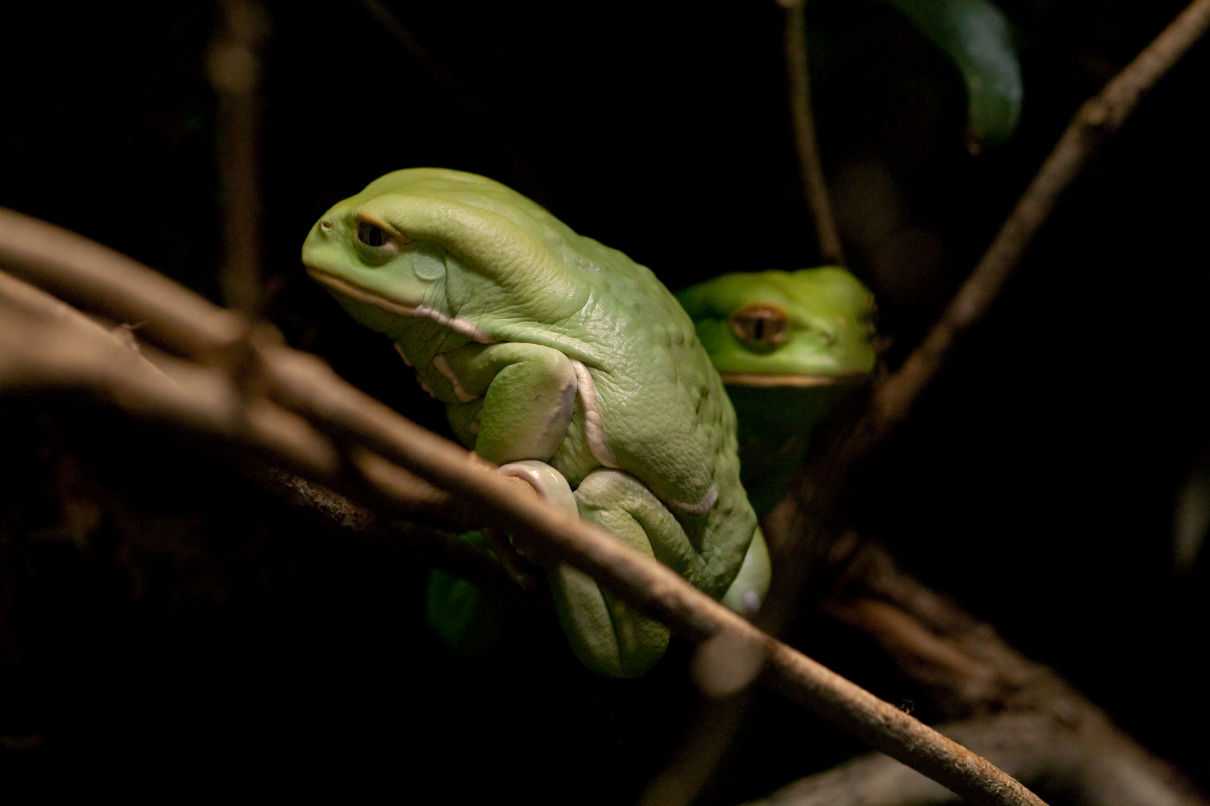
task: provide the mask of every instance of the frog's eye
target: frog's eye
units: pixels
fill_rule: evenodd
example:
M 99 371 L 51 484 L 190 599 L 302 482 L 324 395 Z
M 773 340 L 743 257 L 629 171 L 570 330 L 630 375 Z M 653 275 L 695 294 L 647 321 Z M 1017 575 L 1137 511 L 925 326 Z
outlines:
M 389 234 L 382 228 L 368 221 L 360 220 L 357 225 L 356 232 L 357 240 L 362 244 L 374 248 L 380 248 L 386 245 L 390 240 Z
M 744 307 L 733 313 L 729 319 L 730 326 L 736 337 L 751 349 L 767 351 L 775 349 L 789 339 L 789 323 L 785 312 L 775 306 L 767 304 L 753 304 Z

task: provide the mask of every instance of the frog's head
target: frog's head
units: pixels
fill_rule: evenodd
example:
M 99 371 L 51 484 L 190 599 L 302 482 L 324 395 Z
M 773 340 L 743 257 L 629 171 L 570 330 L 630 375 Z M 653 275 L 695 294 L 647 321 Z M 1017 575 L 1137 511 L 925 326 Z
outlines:
M 875 308 L 872 294 L 851 273 L 837 267 L 823 267 L 792 272 L 772 271 L 724 275 L 684 290 L 677 297 L 695 323 L 698 336 L 728 386 L 794 387 L 831 386 L 868 377 L 876 362 L 873 319 Z
M 537 204 L 491 179 L 461 172 L 435 169 L 411 169 L 390 173 L 367 186 L 362 192 L 333 206 L 315 223 L 304 244 L 301 257 L 309 273 L 330 290 L 355 319 L 400 341 L 414 340 L 421 334 L 430 341 L 450 338 L 452 334 L 483 342 L 491 341 L 493 326 L 505 321 L 558 322 L 582 306 L 586 293 L 571 273 L 563 249 L 566 228 Z

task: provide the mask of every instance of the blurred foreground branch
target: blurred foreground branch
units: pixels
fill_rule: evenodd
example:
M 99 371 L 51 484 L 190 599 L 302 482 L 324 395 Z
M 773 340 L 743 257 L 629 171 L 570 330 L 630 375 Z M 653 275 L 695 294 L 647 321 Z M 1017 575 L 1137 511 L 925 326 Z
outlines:
M 0 268 L 18 273 L 32 283 L 95 306 L 119 320 L 142 322 L 146 336 L 203 364 L 180 360 L 174 370 L 175 385 L 156 382 L 116 358 L 121 349 L 57 324 L 6 310 L 0 325 L 0 389 L 85 391 L 129 414 L 212 435 L 279 460 L 308 477 L 326 484 L 355 484 L 369 499 L 439 513 L 443 505 L 470 504 L 531 544 L 547 561 L 569 563 L 695 642 L 726 640 L 766 659 L 762 678 L 822 717 L 978 804 L 1041 804 L 1038 798 L 985 760 L 770 636 L 696 589 L 659 562 L 635 552 L 601 530 L 518 490 L 518 481 L 503 477 L 475 455 L 425 430 L 343 382 L 320 359 L 282 346 L 263 331 L 246 342 L 239 317 L 216 307 L 143 266 L 72 233 L 11 213 L 0 214 Z M 243 344 L 249 344 L 267 396 L 244 399 L 221 368 Z M 436 489 L 453 494 L 444 503 Z
M 222 26 L 209 52 L 208 71 L 211 84 L 218 98 L 218 159 L 226 201 L 223 205 L 226 253 L 222 279 L 227 302 L 254 320 L 262 308 L 262 286 L 259 276 L 260 251 L 259 154 L 260 106 L 257 95 L 261 74 L 259 51 L 268 29 L 268 19 L 260 3 L 252 0 L 224 0 L 221 4 Z

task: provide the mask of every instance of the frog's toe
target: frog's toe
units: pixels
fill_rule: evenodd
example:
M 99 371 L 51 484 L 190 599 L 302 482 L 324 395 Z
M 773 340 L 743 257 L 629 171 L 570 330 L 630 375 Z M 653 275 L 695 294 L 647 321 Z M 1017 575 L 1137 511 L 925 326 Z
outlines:
M 498 471 L 507 476 L 520 479 L 528 483 L 544 500 L 569 514 L 579 516 L 575 497 L 566 478 L 561 473 L 548 463 L 537 460 L 522 460 L 505 464 L 499 467 Z
M 753 537 L 739 572 L 722 598 L 723 605 L 748 618 L 752 617 L 762 605 L 771 580 L 771 565 L 767 546 L 759 527 Z
M 670 635 L 668 628 L 631 607 L 627 602 L 600 588 L 592 578 L 566 565 L 559 565 L 551 576 L 552 590 L 562 626 L 575 653 L 586 666 L 603 674 L 618 677 L 637 677 L 650 669 L 666 651 Z M 581 481 L 575 493 L 581 517 L 599 527 L 635 550 L 669 564 L 689 561 L 673 547 L 662 558 L 656 554 L 654 546 L 689 546 L 682 531 L 679 542 L 668 535 L 680 528 L 674 517 L 655 496 L 634 477 L 615 470 L 596 470 Z
M 611 677 L 631 678 L 640 676 L 650 669 L 664 654 L 671 634 L 664 626 L 630 609 L 628 604 L 602 591 L 592 578 L 573 568 L 564 565 L 558 567 L 551 579 L 559 619 L 573 652 L 584 665 L 596 672 Z

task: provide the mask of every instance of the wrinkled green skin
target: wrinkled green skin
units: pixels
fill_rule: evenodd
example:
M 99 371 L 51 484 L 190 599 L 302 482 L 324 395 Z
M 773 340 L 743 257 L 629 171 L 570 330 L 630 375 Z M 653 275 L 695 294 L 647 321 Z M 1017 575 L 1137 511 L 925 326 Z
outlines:
M 838 399 L 868 377 L 876 362 L 873 321 L 875 307 L 872 294 L 847 271 L 832 266 L 788 272 L 737 273 L 721 276 L 683 290 L 676 295 L 693 319 L 699 337 L 723 379 L 737 412 L 742 482 L 758 515 L 764 514 L 783 497 L 791 477 L 804 459 L 812 433 Z M 505 628 L 496 605 L 484 599 L 476 585 L 438 570 L 430 574 L 426 598 L 426 617 L 431 627 L 446 645 L 462 655 L 476 655 L 489 649 Z M 784 342 L 775 346 L 755 344 L 740 337 L 730 323 L 736 313 L 751 305 L 783 311 L 788 325 Z M 462 537 L 483 544 L 479 533 L 470 533 Z
M 738 273 L 721 276 L 683 290 L 676 295 L 693 319 L 698 335 L 723 379 L 737 411 L 742 483 L 758 515 L 763 515 L 783 497 L 791 477 L 804 459 L 812 432 L 836 401 L 868 377 L 876 362 L 873 321 L 875 310 L 873 295 L 847 271 L 832 266 L 787 272 Z M 431 573 L 427 587 L 426 618 L 434 631 L 448 647 L 465 656 L 487 651 L 505 628 L 497 609 L 474 584 L 438 570 Z M 730 325 L 731 317 L 749 305 L 784 311 L 788 325 L 784 342 L 772 348 L 743 340 Z M 469 533 L 462 538 L 483 543 L 479 533 Z
M 528 199 L 484 177 L 446 170 L 414 169 L 391 173 L 324 213 L 305 240 L 302 260 L 314 278 L 325 284 L 355 319 L 391 338 L 429 391 L 444 403 L 457 438 L 492 463 L 513 467 L 554 505 L 571 507 L 633 548 L 659 559 L 701 590 L 739 610 L 763 601 L 769 581 L 768 554 L 739 477 L 734 410 L 686 312 L 651 272 L 619 252 L 576 233 Z M 559 564 L 547 574 L 560 620 L 574 653 L 590 668 L 611 676 L 637 676 L 651 667 L 666 651 L 668 628 L 637 613 L 578 571 Z
M 851 274 L 839 267 L 822 267 L 791 272 L 775 271 L 726 274 L 678 292 L 678 298 L 695 323 L 698 336 L 724 380 L 738 416 L 742 482 L 758 515 L 764 516 L 784 494 L 792 476 L 804 460 L 812 432 L 842 396 L 868 377 L 876 364 L 873 294 Z M 787 325 L 784 341 L 774 347 L 745 341 L 730 324 L 733 316 L 747 306 L 756 305 L 783 311 Z

